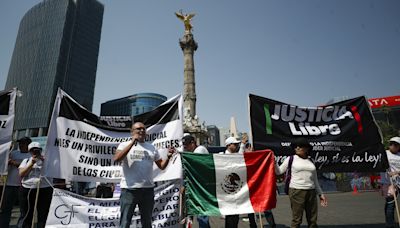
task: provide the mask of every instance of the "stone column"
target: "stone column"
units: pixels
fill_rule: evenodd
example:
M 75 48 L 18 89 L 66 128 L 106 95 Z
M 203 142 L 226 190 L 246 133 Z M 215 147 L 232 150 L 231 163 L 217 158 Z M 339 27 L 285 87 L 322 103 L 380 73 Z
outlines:
M 187 32 L 179 41 L 182 50 L 184 55 L 184 88 L 183 95 L 185 114 L 187 113 L 190 116 L 186 117 L 192 119 L 196 116 L 196 102 L 195 79 L 194 60 L 193 56 L 198 46 L 193 37 L 193 34 Z

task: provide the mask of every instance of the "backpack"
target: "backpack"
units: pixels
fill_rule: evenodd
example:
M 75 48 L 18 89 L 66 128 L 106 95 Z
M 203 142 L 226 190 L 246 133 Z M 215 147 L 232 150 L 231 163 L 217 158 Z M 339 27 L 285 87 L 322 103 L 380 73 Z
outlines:
M 293 160 L 294 156 L 292 154 L 289 158 L 289 160 L 288 169 L 286 170 L 285 177 L 285 186 L 284 190 L 287 195 L 289 191 L 289 187 L 291 178 L 291 172 Z

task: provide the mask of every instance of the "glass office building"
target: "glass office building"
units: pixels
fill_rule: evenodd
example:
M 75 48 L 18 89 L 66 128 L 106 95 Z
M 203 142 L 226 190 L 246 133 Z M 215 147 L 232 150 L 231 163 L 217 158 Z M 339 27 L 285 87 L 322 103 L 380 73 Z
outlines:
M 101 104 L 101 116 L 135 116 L 152 110 L 167 100 L 167 97 L 159 94 L 153 93 L 139 93 L 133 95 L 117 99 L 112 100 Z
M 45 0 L 29 10 L 21 20 L 14 50 L 12 57 L 5 89 L 16 87 L 23 92 L 23 96 L 17 99 L 15 126 L 18 138 L 24 135 L 33 137 L 46 135 L 58 87 L 60 87 L 87 109 L 92 109 L 102 24 L 104 8 L 102 4 L 95 0 Z

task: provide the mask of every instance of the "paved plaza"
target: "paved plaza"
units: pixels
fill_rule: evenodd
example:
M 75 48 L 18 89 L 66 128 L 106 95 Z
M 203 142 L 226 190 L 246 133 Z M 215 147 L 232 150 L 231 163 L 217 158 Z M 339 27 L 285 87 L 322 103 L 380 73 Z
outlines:
M 376 228 L 384 227 L 384 200 L 378 192 L 362 192 L 358 194 L 353 194 L 351 191 L 346 193 L 335 193 L 327 194 L 329 205 L 327 208 L 319 208 L 319 213 L 318 222 L 321 228 L 343 228 L 347 227 L 352 228 Z M 288 196 L 279 194 L 277 208 L 273 210 L 273 214 L 278 225 L 278 228 L 289 227 L 291 218 L 289 201 Z M 211 220 L 211 227 L 216 228 L 220 228 L 224 227 L 224 219 L 220 217 L 213 217 Z M 19 215 L 17 207 L 13 212 L 11 224 L 15 227 Z M 240 223 L 239 227 L 249 227 L 249 223 L 240 218 Z M 306 227 L 305 217 L 303 220 L 303 227 Z M 265 219 L 263 219 L 264 226 L 266 223 Z M 195 222 L 194 227 L 198 227 Z

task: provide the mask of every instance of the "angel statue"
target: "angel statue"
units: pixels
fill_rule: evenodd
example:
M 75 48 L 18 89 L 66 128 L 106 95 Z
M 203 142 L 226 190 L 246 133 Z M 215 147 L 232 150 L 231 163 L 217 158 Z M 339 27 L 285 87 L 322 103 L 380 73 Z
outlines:
M 193 13 L 187 14 L 183 14 L 181 9 L 180 12 L 175 12 L 176 16 L 181 20 L 184 22 L 185 28 L 185 33 L 191 33 L 192 27 L 191 23 L 190 23 L 192 18 L 196 15 Z

